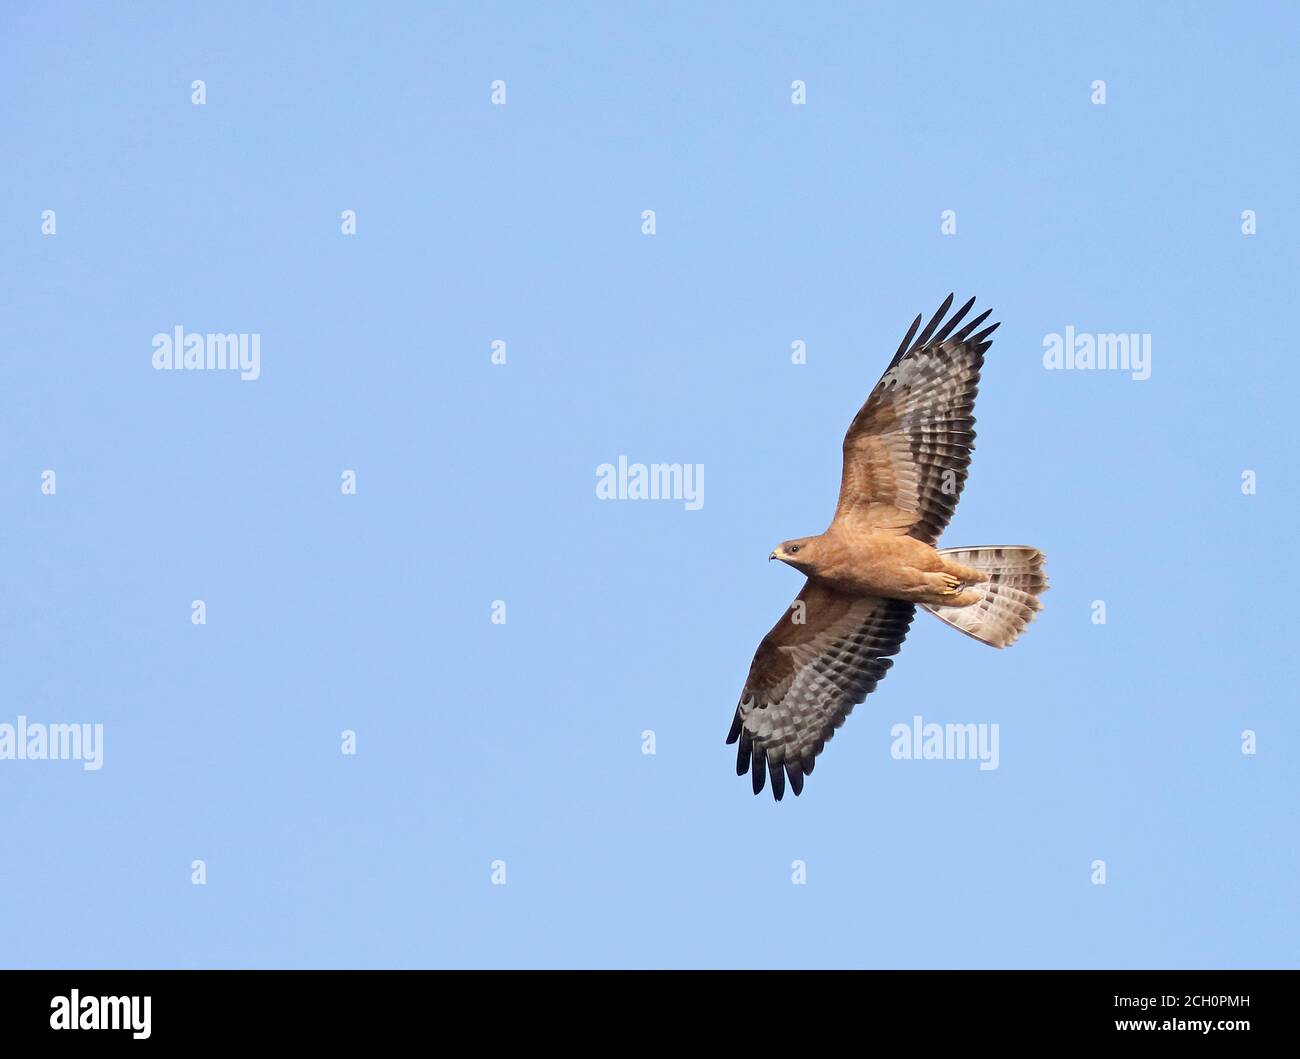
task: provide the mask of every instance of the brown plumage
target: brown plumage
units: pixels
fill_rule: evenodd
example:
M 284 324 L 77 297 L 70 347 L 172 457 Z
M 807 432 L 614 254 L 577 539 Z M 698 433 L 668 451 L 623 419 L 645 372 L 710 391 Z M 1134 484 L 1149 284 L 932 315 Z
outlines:
M 785 541 L 771 555 L 808 575 L 801 593 L 759 645 L 726 742 L 738 742 L 737 773 L 750 771 L 756 795 L 769 777 L 775 799 L 783 798 L 787 777 L 796 796 L 828 739 L 887 672 L 905 637 L 918 603 L 951 626 L 991 646 L 1008 647 L 1035 616 L 1047 584 L 1041 551 L 1023 546 L 936 549 L 937 540 L 950 519 L 964 485 L 975 437 L 973 409 L 982 363 L 997 323 L 980 329 L 988 310 L 956 330 L 975 302 L 973 297 L 945 322 L 953 298 L 951 293 L 923 330 L 918 316 L 885 372 L 849 428 L 843 444 L 843 472 L 839 500 L 832 523 L 822 535 Z

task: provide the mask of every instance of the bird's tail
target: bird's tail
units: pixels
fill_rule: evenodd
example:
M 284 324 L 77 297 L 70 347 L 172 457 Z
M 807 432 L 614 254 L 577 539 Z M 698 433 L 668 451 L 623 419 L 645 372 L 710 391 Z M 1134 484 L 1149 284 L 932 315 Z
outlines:
M 981 599 L 967 606 L 955 607 L 925 605 L 927 610 L 946 623 L 983 643 L 1000 648 L 1008 646 L 1018 638 L 1042 607 L 1039 597 L 1049 586 L 1044 568 L 1045 556 L 1039 550 L 1026 546 L 980 546 L 967 548 L 939 549 L 939 553 L 947 562 L 970 568 L 986 576 L 987 580 L 966 584 L 967 589 L 981 594 Z

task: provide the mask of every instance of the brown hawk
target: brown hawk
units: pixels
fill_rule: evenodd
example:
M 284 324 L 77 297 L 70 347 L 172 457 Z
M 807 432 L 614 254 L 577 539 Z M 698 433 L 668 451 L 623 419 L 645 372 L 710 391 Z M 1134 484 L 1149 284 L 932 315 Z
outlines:
M 953 300 L 951 293 L 923 330 L 918 316 L 844 438 L 842 484 L 834 518 L 824 534 L 783 542 L 770 554 L 808 576 L 798 597 L 757 648 L 727 741 L 738 744 L 737 774 L 751 773 L 754 794 L 761 792 L 769 775 L 774 798 L 781 800 L 787 780 L 797 796 L 818 755 L 856 703 L 862 702 L 887 672 L 908 631 L 917 603 L 964 634 L 1001 649 L 1015 641 L 1042 606 L 1038 597 L 1048 588 L 1043 553 L 1027 545 L 935 548 L 964 486 L 975 437 L 973 407 L 984 357 L 997 323 L 981 328 L 989 310 L 957 329 L 974 304 L 974 297 L 945 321 Z

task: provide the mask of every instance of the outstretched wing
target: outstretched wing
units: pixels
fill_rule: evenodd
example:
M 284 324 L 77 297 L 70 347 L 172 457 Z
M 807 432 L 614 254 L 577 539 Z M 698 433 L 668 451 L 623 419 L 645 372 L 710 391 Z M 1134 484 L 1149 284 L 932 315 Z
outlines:
M 975 301 L 974 297 L 943 323 L 954 297 L 950 295 L 918 336 L 922 316 L 917 317 L 889 366 L 848 429 L 843 446 L 844 465 L 840 495 L 834 522 L 850 524 L 854 529 L 908 535 L 933 545 L 952 516 L 965 481 L 975 438 L 973 410 L 984 354 L 997 323 L 976 331 L 989 314 L 987 310 L 955 332 Z
M 898 652 L 914 615 L 915 605 L 902 601 L 842 594 L 819 580 L 809 579 L 786 613 L 762 641 L 754 657 L 727 742 L 738 742 L 737 775 L 751 770 L 754 794 L 760 793 L 770 772 L 774 798 L 782 799 L 787 775 L 796 796 L 802 792 L 804 776 L 813 772 L 814 760 L 856 703 L 862 702 L 892 665 L 892 656 Z

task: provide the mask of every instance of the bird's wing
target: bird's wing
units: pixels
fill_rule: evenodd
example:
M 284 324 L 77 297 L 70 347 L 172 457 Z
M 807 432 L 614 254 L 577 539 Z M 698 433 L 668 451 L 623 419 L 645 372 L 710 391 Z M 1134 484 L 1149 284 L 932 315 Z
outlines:
M 737 775 L 752 771 L 753 792 L 760 793 L 770 772 L 775 799 L 783 797 L 787 775 L 796 796 L 802 791 L 804 776 L 813 772 L 814 760 L 851 710 L 873 690 L 890 666 L 906 635 L 916 608 L 909 602 L 844 594 L 815 579 L 809 579 L 786 613 L 762 641 L 755 654 L 727 742 L 738 742 Z
M 974 303 L 974 297 L 944 322 L 953 299 L 951 293 L 918 336 L 922 316 L 917 317 L 889 366 L 852 423 L 844 439 L 842 484 L 834 521 L 855 529 L 908 535 L 933 545 L 951 517 L 964 484 L 975 438 L 973 410 L 984 355 L 997 322 L 978 331 L 990 312 L 986 311 L 956 330 Z

